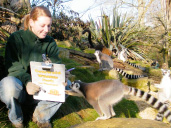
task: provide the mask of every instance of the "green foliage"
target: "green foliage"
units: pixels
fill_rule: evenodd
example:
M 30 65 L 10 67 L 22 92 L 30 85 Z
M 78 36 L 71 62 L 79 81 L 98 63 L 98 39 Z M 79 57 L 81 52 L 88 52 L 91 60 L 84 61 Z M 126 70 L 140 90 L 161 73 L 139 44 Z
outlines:
M 7 128 L 12 127 L 10 122 L 8 118 L 7 111 L 7 110 L 4 105 L 4 103 L 3 105 L 0 101 L 0 116 L 1 114 L 0 121 L 0 127 L 3 128 Z
M 160 69 L 150 69 L 149 72 L 149 77 L 158 77 L 160 80 L 162 78 L 162 74 Z
M 105 44 L 107 48 L 108 46 L 109 48 L 111 41 L 111 34 L 110 30 L 111 32 L 110 27 L 110 21 L 109 17 L 104 14 L 103 14 L 102 18 L 103 16 L 102 21 L 102 37 Z
M 134 101 L 131 101 L 129 100 L 124 99 L 115 106 L 114 107 L 115 113 L 116 111 L 116 116 L 114 117 L 119 117 L 134 118 L 138 118 L 138 114 L 139 110 L 137 106 Z
M 61 41 L 65 40 L 69 40 L 71 36 L 74 40 L 75 39 L 78 41 L 80 37 L 79 38 L 80 32 L 79 34 L 80 29 L 84 28 L 88 25 L 82 21 L 77 15 L 76 17 L 70 16 L 70 17 L 65 14 L 64 12 L 60 12 L 58 16 L 53 17 L 52 26 L 50 35 L 56 39 L 60 40 Z M 75 11 L 74 14 L 76 13 Z M 74 41 L 75 43 L 75 40 Z
M 94 54 L 95 50 L 96 49 L 85 49 L 84 52 L 87 53 Z
M 84 118 L 83 119 L 84 115 L 86 119 L 85 120 L 94 120 L 93 116 L 91 116 L 91 118 L 86 117 L 86 115 L 91 115 L 87 112 L 89 112 L 88 108 L 92 108 L 85 99 L 79 97 L 75 97 L 69 96 L 66 101 L 60 108 L 53 118 L 53 121 L 54 127 L 63 128 L 64 128 L 77 124 L 84 122 Z M 86 111 L 85 115 L 81 114 L 81 111 Z M 97 116 L 96 114 L 95 116 Z
M 5 56 L 5 48 L 0 48 L 0 56 Z
M 69 69 L 74 67 L 81 66 L 81 64 L 77 63 L 74 61 L 70 59 L 64 58 L 60 58 L 62 59 L 62 63 L 65 64 L 66 68 Z
M 77 80 L 80 80 L 86 82 L 94 82 L 100 80 L 105 79 L 105 74 L 102 73 L 98 71 L 99 72 L 92 72 L 91 70 L 79 68 L 76 68 L 76 69 L 72 71 L 72 75 L 73 73 L 75 75 Z
M 73 125 L 81 123 L 82 121 L 79 115 L 75 113 L 70 113 L 72 114 L 66 115 L 64 119 L 60 119 L 53 122 L 54 123 L 54 127 L 61 128 L 65 128 L 70 126 Z
M 1 41 L 0 39 L 0 56 L 4 56 L 5 54 L 5 49 L 6 41 Z
M 6 31 L 6 30 L 1 27 L 0 28 L 0 40 L 6 41 L 4 40 L 8 38 L 6 37 L 9 37 L 10 33 Z

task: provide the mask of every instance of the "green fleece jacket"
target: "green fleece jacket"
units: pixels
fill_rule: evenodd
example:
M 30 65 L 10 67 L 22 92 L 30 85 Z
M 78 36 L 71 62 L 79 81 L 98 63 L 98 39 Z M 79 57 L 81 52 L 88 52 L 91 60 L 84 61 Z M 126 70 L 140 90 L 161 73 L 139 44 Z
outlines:
M 11 76 L 13 76 L 17 78 L 25 85 L 27 84 L 27 82 L 31 81 L 30 62 L 31 61 L 43 62 L 42 61 L 42 54 L 47 54 L 50 59 L 51 59 L 52 63 L 61 63 L 61 62 L 58 56 L 58 48 L 53 38 L 49 36 L 47 36 L 43 39 L 39 39 L 32 31 L 28 30 L 24 31 L 25 30 L 19 30 L 21 31 L 14 32 L 9 38 L 6 45 L 5 57 L 5 61 L 6 75 Z

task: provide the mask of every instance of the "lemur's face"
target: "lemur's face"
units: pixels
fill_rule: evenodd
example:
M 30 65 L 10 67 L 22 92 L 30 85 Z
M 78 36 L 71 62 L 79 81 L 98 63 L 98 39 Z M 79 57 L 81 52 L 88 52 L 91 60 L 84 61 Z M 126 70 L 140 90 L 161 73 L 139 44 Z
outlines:
M 70 89 L 81 96 L 85 97 L 84 96 L 83 94 L 80 90 L 80 83 L 75 81 L 71 83 L 73 84 L 70 85 Z
M 72 82 L 72 84 L 70 86 L 71 89 L 76 92 L 79 90 L 80 86 L 80 84 L 75 82 Z
M 97 49 L 94 54 L 96 56 L 100 55 L 99 54 L 99 51 Z
M 165 76 L 169 76 L 170 74 L 170 70 L 165 69 L 161 69 L 162 71 L 162 75 Z

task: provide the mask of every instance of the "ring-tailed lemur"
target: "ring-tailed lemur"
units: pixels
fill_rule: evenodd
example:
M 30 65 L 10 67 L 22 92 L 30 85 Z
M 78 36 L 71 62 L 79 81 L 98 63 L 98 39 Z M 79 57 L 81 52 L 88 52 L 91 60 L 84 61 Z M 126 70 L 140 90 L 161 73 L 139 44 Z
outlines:
M 170 70 L 165 69 L 161 69 L 162 73 L 163 76 L 159 85 L 155 84 L 155 87 L 159 88 L 158 95 L 158 99 L 163 102 L 164 102 L 168 107 L 171 101 L 171 81 L 170 74 Z M 157 115 L 156 120 L 163 120 L 163 114 L 159 113 L 157 114 L 158 116 Z
M 170 70 L 165 69 L 161 69 L 162 73 L 163 76 L 159 85 L 155 85 L 155 87 L 159 88 L 158 96 L 159 100 L 163 101 L 164 102 L 168 100 L 169 101 L 171 101 L 170 97 L 171 99 L 171 81 L 170 74 Z
M 111 57 L 106 54 L 105 54 L 98 50 L 96 50 L 94 54 L 95 55 L 97 60 L 99 64 L 100 69 L 98 70 L 111 70 L 113 67 L 113 61 Z
M 142 67 L 138 65 L 132 63 L 128 61 L 126 60 L 128 60 L 127 53 L 127 49 L 126 48 L 122 48 L 122 52 L 121 50 L 118 54 L 118 59 L 123 61 L 124 62 L 125 62 L 132 66 L 141 70 L 145 71 L 147 69 L 144 67 Z
M 151 95 L 141 90 L 131 87 L 125 85 L 118 80 L 102 80 L 100 81 L 99 81 L 91 83 L 85 83 L 80 81 L 76 81 L 72 82 L 72 85 L 70 86 L 71 90 L 67 90 L 66 93 L 69 95 L 77 96 L 81 96 L 83 97 L 90 103 L 100 116 L 95 120 L 104 119 L 102 120 L 108 119 L 116 115 L 113 109 L 113 105 L 114 105 L 120 101 L 124 96 L 125 95 L 131 95 L 142 98 L 143 99 L 149 104 L 153 106 L 155 108 L 166 117 L 166 118 L 171 124 L 171 111 L 169 110 L 168 110 L 167 106 Z
M 118 59 L 123 61 L 123 62 L 127 61 L 127 57 L 126 48 L 121 48 L 123 49 L 119 52 L 118 53 Z
M 122 75 L 129 79 L 136 79 L 142 77 L 148 77 L 145 75 L 132 75 L 128 74 L 121 69 L 117 68 L 114 68 L 113 63 L 113 61 L 111 57 L 107 55 L 102 53 L 101 51 L 97 50 L 96 50 L 94 54 L 95 55 L 100 67 L 99 71 L 100 70 L 109 70 L 113 69 L 117 71 Z

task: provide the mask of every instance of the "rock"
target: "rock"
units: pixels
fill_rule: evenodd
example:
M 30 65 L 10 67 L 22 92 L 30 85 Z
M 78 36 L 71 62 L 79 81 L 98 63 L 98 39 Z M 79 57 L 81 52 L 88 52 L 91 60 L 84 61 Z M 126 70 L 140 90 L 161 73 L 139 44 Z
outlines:
M 143 119 L 155 119 L 156 115 L 157 115 L 157 113 L 155 109 L 150 107 L 144 107 L 144 108 L 141 112 L 142 107 L 141 109 L 139 105 L 138 108 L 139 106 L 140 110 L 139 116 Z
M 70 54 L 82 56 L 81 57 L 87 58 L 91 60 L 92 60 L 96 59 L 95 55 L 90 53 L 86 53 L 79 51 L 77 51 L 73 49 L 69 49 Z
M 126 85 L 140 89 L 144 90 L 142 91 L 147 91 L 148 92 L 149 91 L 149 87 L 147 86 L 149 81 L 147 77 L 143 77 L 145 78 L 132 79 L 122 78 L 122 83 Z
M 119 79 L 119 75 L 117 71 L 115 70 L 110 70 L 108 73 L 109 77 L 113 79 Z
M 71 47 L 72 46 L 70 42 L 68 41 L 64 41 L 64 42 L 67 47 Z M 72 40 L 72 39 L 71 38 L 71 40 Z
M 161 122 L 153 120 L 144 119 L 132 118 L 114 118 L 106 120 L 91 121 L 76 125 L 69 127 L 72 128 L 168 128 L 170 127 L 169 124 L 168 124 Z

